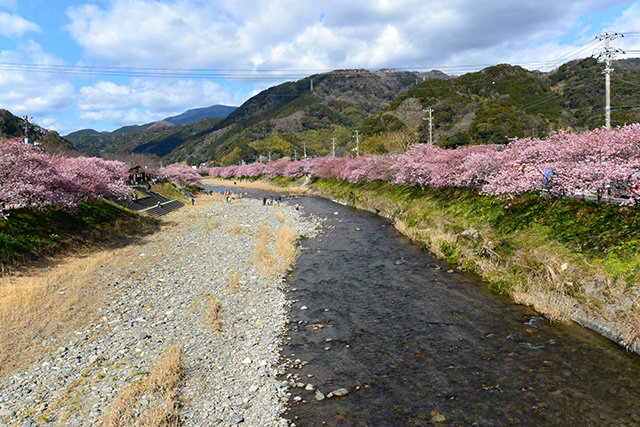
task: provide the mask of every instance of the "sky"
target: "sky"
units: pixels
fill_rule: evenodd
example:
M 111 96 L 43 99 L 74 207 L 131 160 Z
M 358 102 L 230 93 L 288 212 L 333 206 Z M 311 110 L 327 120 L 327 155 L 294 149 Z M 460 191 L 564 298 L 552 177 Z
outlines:
M 148 123 L 195 108 L 219 104 L 237 106 L 264 89 L 280 83 L 331 70 L 361 68 L 427 71 L 436 69 L 452 75 L 459 75 L 503 62 L 548 72 L 569 60 L 597 55 L 605 45 L 595 37 L 603 31 L 625 35 L 611 41 L 611 48 L 620 49 L 616 59 L 640 56 L 640 2 L 609 0 L 211 0 L 0 0 L 0 107 L 20 116 L 29 116 L 36 123 L 64 135 L 85 128 L 108 132 L 127 125 Z

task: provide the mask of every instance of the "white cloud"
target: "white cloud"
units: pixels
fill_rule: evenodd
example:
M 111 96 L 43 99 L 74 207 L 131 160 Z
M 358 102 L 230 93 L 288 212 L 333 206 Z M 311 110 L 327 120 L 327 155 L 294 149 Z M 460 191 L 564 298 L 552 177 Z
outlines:
M 228 90 L 213 82 L 186 80 L 173 81 L 141 80 L 137 79 L 127 85 L 120 85 L 107 81 L 101 81 L 89 86 L 81 88 L 77 106 L 81 113 L 81 118 L 92 123 L 108 121 L 117 126 L 133 123 L 142 123 L 155 121 L 171 115 L 181 113 L 191 108 L 208 106 L 218 104 L 236 105 L 246 97 L 230 94 Z
M 36 24 L 25 19 L 19 16 L 10 14 L 5 12 L 0 12 L 0 34 L 7 37 L 20 36 L 27 32 L 40 31 L 40 27 Z
M 55 110 L 76 106 L 82 119 L 102 126 L 149 122 L 196 107 L 217 104 L 239 105 L 250 96 L 279 81 L 263 79 L 267 70 L 280 70 L 286 75 L 305 75 L 341 68 L 387 68 L 440 69 L 454 75 L 502 62 L 542 67 L 594 37 L 580 21 L 585 14 L 623 4 L 629 5 L 624 14 L 611 24 L 614 31 L 637 31 L 640 20 L 640 4 L 622 0 L 545 0 L 529 1 L 495 0 L 481 3 L 476 0 L 325 0 L 112 0 L 87 1 L 66 9 L 66 33 L 84 52 L 84 57 L 65 60 L 48 55 L 35 43 L 12 47 L 10 51 L 0 51 L 0 62 L 49 64 L 74 63 L 94 65 L 180 69 L 240 70 L 246 80 L 256 84 L 250 87 L 245 81 L 241 89 L 229 89 L 225 80 L 159 79 L 127 79 L 123 77 L 110 81 L 103 75 L 98 82 L 90 77 L 76 80 L 77 88 L 72 88 L 69 76 L 0 71 L 0 105 L 22 114 L 44 114 L 57 126 Z M 21 37 L 30 32 L 40 32 L 38 25 L 15 15 L 0 12 L 0 36 Z M 639 49 L 640 38 L 616 40 L 616 47 Z M 0 8 L 7 7 L 14 13 L 18 9 L 16 0 L 0 0 Z M 59 52 L 78 51 L 60 46 Z
M 16 114 L 36 115 L 53 113 L 72 106 L 75 101 L 74 89 L 72 84 L 59 76 L 43 73 L 18 71 L 1 67 L 0 72 L 0 105 Z M 20 47 L 21 51 L 0 51 L 0 63 L 16 63 L 27 62 L 32 64 L 43 65 L 61 62 L 46 54 L 39 45 L 32 42 Z
M 640 21 L 640 3 L 634 3 L 631 7 L 626 10 L 621 17 L 615 20 L 608 31 L 615 31 L 623 34 L 627 33 L 628 37 L 625 37 L 618 39 L 613 43 L 614 47 L 620 48 L 624 51 L 632 51 L 630 50 L 640 51 L 640 25 L 638 24 Z M 639 52 L 635 52 L 620 56 L 620 58 L 629 57 L 635 57 L 639 56 Z
M 315 2 L 311 0 L 227 0 L 216 2 L 215 7 L 209 2 L 194 0 L 159 1 L 155 0 L 112 0 L 103 7 L 88 5 L 70 8 L 67 13 L 70 19 L 68 31 L 89 57 L 104 59 L 115 65 L 166 67 L 177 68 L 199 67 L 248 70 L 256 69 L 327 70 L 338 68 L 424 67 L 463 62 L 466 56 L 482 58 L 481 64 L 504 62 L 523 46 L 541 44 L 536 52 L 544 58 L 549 39 L 562 36 L 573 31 L 580 16 L 586 12 L 613 5 L 611 1 L 595 0 L 516 2 L 509 0 L 496 0 L 478 5 L 477 0 L 435 0 L 428 2 L 420 0 L 364 0 Z

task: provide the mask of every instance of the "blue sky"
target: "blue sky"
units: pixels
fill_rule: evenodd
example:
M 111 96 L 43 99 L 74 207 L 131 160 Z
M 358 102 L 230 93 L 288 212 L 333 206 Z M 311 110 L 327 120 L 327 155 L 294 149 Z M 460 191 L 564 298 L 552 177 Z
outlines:
M 295 80 L 311 74 L 344 68 L 438 70 L 457 75 L 499 63 L 518 64 L 530 69 L 550 70 L 568 60 L 590 56 L 604 46 L 593 38 L 602 31 L 620 32 L 629 36 L 613 41 L 613 47 L 630 50 L 640 50 L 640 2 L 607 0 L 490 0 L 346 0 L 0 0 L 0 106 L 18 115 L 31 115 L 38 124 L 58 131 L 63 135 L 79 129 L 113 130 L 124 125 L 147 123 L 194 108 L 218 104 L 238 105 L 265 88 L 287 80 Z M 621 58 L 639 55 L 625 54 Z

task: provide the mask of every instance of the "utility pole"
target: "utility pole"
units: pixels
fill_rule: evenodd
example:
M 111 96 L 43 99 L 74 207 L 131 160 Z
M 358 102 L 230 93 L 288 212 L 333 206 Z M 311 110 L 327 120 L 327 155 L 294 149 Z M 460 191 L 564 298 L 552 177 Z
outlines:
M 306 161 L 307 157 L 306 146 L 306 141 L 303 141 L 303 159 L 305 159 Z
M 294 161 L 297 161 L 297 149 L 294 149 Z
M 618 49 L 610 49 L 610 41 L 623 36 L 623 34 L 602 32 L 602 33 L 595 37 L 600 40 L 605 40 L 605 48 L 599 53 L 598 60 L 606 62 L 604 71 L 605 77 L 605 128 L 610 131 L 611 127 L 611 102 L 610 97 L 611 93 L 610 84 L 610 75 L 613 70 L 611 67 L 611 62 L 617 53 L 625 53 Z
M 271 151 L 269 151 L 268 156 L 268 161 L 271 162 Z
M 30 117 L 26 115 L 24 117 L 24 142 L 28 144 L 32 143 L 28 136 L 29 128 L 29 119 L 33 120 L 33 117 Z
M 432 116 L 433 108 L 428 108 L 430 109 L 423 110 L 423 112 L 427 112 L 430 114 L 429 115 L 428 119 L 426 117 L 422 119 L 424 120 L 429 120 L 429 142 L 431 145 L 433 141 L 432 134 L 433 120 Z
M 355 150 L 356 152 L 356 157 L 360 156 L 359 155 L 359 130 L 355 130 L 356 146 Z
M 332 157 L 336 158 L 335 157 L 335 152 L 336 138 L 332 138 Z

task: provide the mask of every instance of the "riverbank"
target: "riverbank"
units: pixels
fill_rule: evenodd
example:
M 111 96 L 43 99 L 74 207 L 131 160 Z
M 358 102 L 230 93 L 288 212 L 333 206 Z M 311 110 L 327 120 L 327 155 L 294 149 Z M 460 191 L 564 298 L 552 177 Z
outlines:
M 281 370 L 279 357 L 283 326 L 287 321 L 288 304 L 282 292 L 283 276 L 295 258 L 294 237 L 315 234 L 317 225 L 302 216 L 301 212 L 287 206 L 264 206 L 258 200 L 240 199 L 227 202 L 214 195 L 198 197 L 195 204 L 168 215 L 158 231 L 124 247 L 62 260 L 18 276 L 4 276 L 2 285 L 19 287 L 27 283 L 47 283 L 48 294 L 32 305 L 56 305 L 71 300 L 70 295 L 85 296 L 68 305 L 69 316 L 56 326 L 33 331 L 28 324 L 28 315 L 13 319 L 13 328 L 3 322 L 6 351 L 13 355 L 10 364 L 3 364 L 0 380 L 0 424 L 12 426 L 51 424 L 60 426 L 131 425 L 225 425 L 285 426 L 289 423 L 282 417 L 288 397 L 286 387 L 276 377 Z

